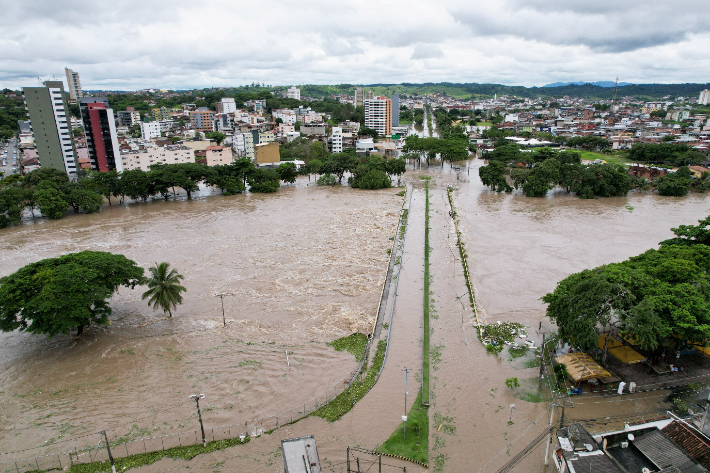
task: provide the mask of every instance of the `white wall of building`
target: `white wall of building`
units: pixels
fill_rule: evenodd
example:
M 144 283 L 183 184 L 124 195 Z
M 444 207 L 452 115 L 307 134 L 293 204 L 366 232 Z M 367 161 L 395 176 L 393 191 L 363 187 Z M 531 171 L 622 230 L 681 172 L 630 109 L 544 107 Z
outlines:
M 143 122 L 141 125 L 141 131 L 142 139 L 146 141 L 150 140 L 152 138 L 161 137 L 161 129 L 160 122 L 156 121 L 152 122 Z

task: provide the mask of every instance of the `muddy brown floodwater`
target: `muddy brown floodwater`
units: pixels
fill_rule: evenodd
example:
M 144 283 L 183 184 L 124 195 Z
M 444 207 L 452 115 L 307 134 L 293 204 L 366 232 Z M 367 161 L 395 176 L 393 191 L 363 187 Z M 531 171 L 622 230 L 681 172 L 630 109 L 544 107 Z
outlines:
M 205 392 L 203 417 L 211 426 L 228 425 L 259 417 L 277 414 L 315 397 L 342 380 L 356 366 L 353 354 L 337 352 L 325 343 L 356 331 L 368 332 L 374 320 L 402 198 L 395 196 L 396 189 L 366 192 L 345 188 L 318 188 L 301 179 L 296 186 L 284 186 L 274 195 L 213 196 L 187 201 L 160 201 L 107 208 L 95 215 L 70 215 L 58 221 L 39 221 L 0 231 L 0 276 L 6 275 L 31 262 L 80 250 L 99 250 L 123 254 L 145 268 L 156 262 L 167 261 L 183 275 L 187 292 L 173 319 L 167 321 L 162 312 L 154 311 L 140 297 L 145 288 L 121 289 L 112 300 L 111 326 L 91 327 L 82 337 L 33 335 L 16 332 L 0 335 L 0 451 L 5 452 L 66 440 L 106 428 L 112 437 L 154 435 L 194 429 L 196 415 L 187 395 Z M 219 293 L 226 293 L 224 304 L 227 328 L 223 324 Z M 79 439 L 76 446 L 81 448 L 87 441 Z M 28 451 L 30 457 L 45 450 Z
M 394 189 L 373 192 L 307 187 L 301 178 L 296 186 L 282 188 L 277 195 L 203 198 L 188 202 L 158 202 L 107 209 L 99 215 L 73 217 L 3 230 L 0 276 L 33 261 L 77 250 L 96 249 L 122 253 L 145 267 L 155 261 L 171 261 L 186 277 L 187 295 L 174 320 L 167 321 L 140 302 L 140 291 L 122 290 L 113 300 L 112 326 L 92 329 L 78 341 L 13 333 L 0 336 L 0 441 L 3 450 L 37 445 L 53 438 L 71 438 L 106 427 L 117 435 L 140 435 L 196 428 L 191 404 L 160 410 L 194 392 L 206 392 L 207 421 L 215 426 L 292 408 L 342 379 L 356 365 L 351 354 L 334 352 L 325 342 L 372 325 L 401 201 Z M 419 364 L 424 188 L 420 175 L 431 176 L 431 260 L 433 319 L 432 404 L 430 411 L 430 462 L 443 461 L 443 471 L 495 471 L 539 434 L 550 417 L 546 403 L 508 391 L 504 380 L 515 375 L 533 395 L 537 370 L 503 354 L 499 359 L 486 354 L 470 324 L 473 314 L 461 304 L 466 291 L 446 194 L 447 184 L 459 186 L 453 195 L 484 322 L 519 321 L 530 328 L 529 338 L 539 344 L 538 324 L 549 331 L 540 298 L 570 273 L 635 256 L 673 235 L 669 228 L 692 223 L 710 214 L 710 200 L 700 193 L 677 199 L 633 192 L 622 198 L 583 200 L 559 192 L 540 199 L 490 192 L 478 180 L 479 160 L 471 160 L 457 178 L 448 165 L 409 169 L 405 179 L 414 186 L 408 233 L 389 359 L 378 385 L 348 414 L 333 425 L 312 417 L 255 440 L 245 446 L 201 456 L 189 462 L 163 460 L 142 471 L 278 471 L 281 460 L 278 454 L 281 439 L 315 433 L 321 455 L 332 471 L 341 471 L 348 443 L 375 449 L 399 423 L 404 382 L 400 368 Z M 595 425 L 594 432 L 664 410 L 663 393 L 643 396 L 629 403 L 583 395 L 566 415 Z M 543 443 L 513 471 L 542 472 Z M 232 294 L 224 299 L 228 328 L 222 329 L 218 292 Z M 294 352 L 290 369 L 286 365 L 284 350 Z M 410 379 L 410 395 L 419 383 L 416 375 Z M 406 471 L 420 471 L 411 463 Z

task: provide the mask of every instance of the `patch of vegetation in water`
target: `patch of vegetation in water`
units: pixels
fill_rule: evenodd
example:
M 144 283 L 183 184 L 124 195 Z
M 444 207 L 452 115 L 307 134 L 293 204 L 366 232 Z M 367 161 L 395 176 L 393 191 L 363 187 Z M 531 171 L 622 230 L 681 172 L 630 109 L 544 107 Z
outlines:
M 361 360 L 364 353 L 367 342 L 367 335 L 360 333 L 353 333 L 351 335 L 337 339 L 327 344 L 333 347 L 337 351 L 342 351 L 346 350 L 350 353 L 354 355 L 357 361 Z

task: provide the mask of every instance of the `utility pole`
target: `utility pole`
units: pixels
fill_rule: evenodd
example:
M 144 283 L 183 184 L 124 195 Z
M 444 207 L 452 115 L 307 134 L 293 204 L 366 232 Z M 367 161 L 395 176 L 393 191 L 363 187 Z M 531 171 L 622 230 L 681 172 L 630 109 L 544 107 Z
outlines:
M 403 435 L 405 441 L 406 439 L 406 434 L 407 408 L 407 393 L 408 373 L 409 369 L 407 369 L 405 365 L 404 370 L 401 370 L 405 372 L 405 398 L 404 411 L 405 415 L 402 417 L 404 424 Z
M 226 322 L 225 313 L 224 309 L 223 296 L 228 294 L 221 293 L 216 295 L 217 296 L 219 296 L 221 300 L 222 313 L 223 317 L 223 327 L 226 327 Z
M 205 398 L 204 394 L 198 394 L 200 395 L 194 394 L 196 395 L 190 395 L 189 397 L 190 399 L 195 401 L 196 402 L 198 417 L 201 429 L 203 447 L 206 447 L 206 442 L 205 433 L 201 416 L 201 413 L 199 405 L 199 400 Z
M 541 354 L 540 367 L 539 380 L 538 391 L 540 391 L 542 387 L 542 381 L 544 373 L 545 353 L 545 335 L 543 332 L 543 337 Z
M 544 465 L 548 465 L 548 457 L 551 440 L 552 424 L 554 412 L 555 405 L 553 403 L 550 408 L 551 413 L 550 418 L 548 430 L 548 435 L 545 455 L 544 464 Z
M 109 442 L 107 438 L 107 435 L 105 430 L 104 429 L 103 433 L 106 444 L 107 451 L 112 470 L 112 473 L 116 473 L 116 471 L 114 459 L 111 453 Z

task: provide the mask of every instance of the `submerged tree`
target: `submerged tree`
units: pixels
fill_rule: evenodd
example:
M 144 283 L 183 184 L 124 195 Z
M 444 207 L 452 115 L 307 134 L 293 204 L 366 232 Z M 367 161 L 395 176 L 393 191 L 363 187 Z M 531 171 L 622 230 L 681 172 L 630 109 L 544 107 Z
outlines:
M 183 301 L 181 292 L 186 292 L 186 288 L 179 284 L 179 280 L 184 278 L 174 269 L 170 270 L 168 262 L 161 263 L 149 268 L 151 277 L 146 280 L 147 285 L 149 289 L 141 295 L 143 300 L 149 297 L 148 305 L 152 305 L 154 309 L 160 308 L 172 318 L 172 313 L 171 309 L 175 309 Z
M 93 251 L 84 251 L 29 264 L 10 275 L 0 279 L 0 330 L 7 332 L 17 330 L 38 334 L 46 333 L 51 336 L 77 328 L 77 335 L 81 335 L 85 327 L 94 324 L 107 324 L 111 309 L 107 301 L 120 286 L 134 287 L 142 282 L 144 270 L 122 255 Z

